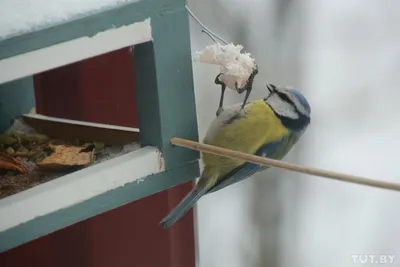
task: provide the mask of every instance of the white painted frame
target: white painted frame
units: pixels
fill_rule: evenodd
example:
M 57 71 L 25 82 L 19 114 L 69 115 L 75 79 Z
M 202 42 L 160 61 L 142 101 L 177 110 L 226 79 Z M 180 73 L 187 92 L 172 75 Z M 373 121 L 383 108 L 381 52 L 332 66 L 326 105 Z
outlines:
M 120 27 L 111 29 L 98 33 L 91 37 L 83 37 L 29 52 L 0 60 L 0 84 L 4 83 L 45 71 L 70 64 L 76 62 L 89 58 L 120 49 L 152 40 L 151 25 L 150 17 L 143 21 Z
M 60 118 L 49 116 L 38 114 L 25 114 L 22 116 L 26 117 L 40 120 L 45 121 L 59 122 L 62 123 L 74 125 L 79 125 L 93 127 L 105 129 L 120 130 L 120 131 L 135 132 L 139 133 L 140 130 L 138 128 L 122 126 L 106 124 L 89 122 Z
M 27 222 L 36 218 L 79 203 L 97 196 L 106 192 L 123 186 L 128 183 L 137 181 L 139 183 L 147 176 L 164 171 L 164 166 L 163 157 L 160 151 L 153 147 L 145 147 L 118 157 L 72 173 L 36 186 L 32 188 L 10 196 L 0 200 L 0 233 L 20 224 Z

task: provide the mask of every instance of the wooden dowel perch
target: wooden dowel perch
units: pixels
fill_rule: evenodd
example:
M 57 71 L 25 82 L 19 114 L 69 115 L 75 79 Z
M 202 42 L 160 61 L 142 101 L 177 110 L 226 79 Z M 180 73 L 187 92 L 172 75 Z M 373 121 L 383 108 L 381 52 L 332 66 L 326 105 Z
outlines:
M 317 176 L 333 179 L 346 182 L 353 183 L 391 190 L 400 191 L 400 184 L 383 181 L 375 180 L 367 178 L 335 172 L 303 166 L 289 163 L 244 153 L 210 145 L 200 143 L 180 138 L 174 137 L 169 141 L 174 145 L 216 155 L 239 159 L 257 164 L 284 169 L 296 172 Z

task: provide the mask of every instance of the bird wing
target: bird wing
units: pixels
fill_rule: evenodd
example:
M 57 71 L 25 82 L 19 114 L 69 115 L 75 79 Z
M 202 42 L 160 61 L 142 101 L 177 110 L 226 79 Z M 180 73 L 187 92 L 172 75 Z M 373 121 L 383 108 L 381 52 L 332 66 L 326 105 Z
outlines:
M 280 160 L 288 153 L 293 146 L 299 139 L 302 135 L 303 132 L 290 132 L 280 140 L 272 143 L 268 143 L 261 146 L 255 154 L 259 156 Z M 227 186 L 231 185 L 247 178 L 248 177 L 253 175 L 258 172 L 270 168 L 265 166 L 248 162 L 245 163 L 245 164 L 235 169 L 226 175 L 221 179 L 220 178 L 213 187 L 208 190 L 206 194 L 215 192 Z
M 161 220 L 160 225 L 164 228 L 168 228 L 178 220 L 190 209 L 194 206 L 198 199 L 205 195 L 216 191 L 245 179 L 250 176 L 260 171 L 267 169 L 268 167 L 261 165 L 247 162 L 240 167 L 236 168 L 221 179 L 219 179 L 215 185 L 209 189 L 202 184 L 202 178 L 196 185 L 188 195 L 165 217 Z M 283 158 L 298 140 L 301 137 L 302 133 L 296 133 L 290 132 L 280 140 L 275 142 L 265 144 L 259 148 L 255 154 L 259 156 L 268 157 L 274 159 L 279 159 Z M 202 177 L 209 175 L 203 172 Z
M 161 220 L 160 225 L 164 228 L 168 228 L 183 216 L 187 211 L 191 209 L 202 196 L 207 193 L 209 187 L 207 185 L 207 178 L 214 179 L 213 176 L 218 175 L 209 170 L 210 169 L 205 168 L 202 173 L 198 182 L 193 189 L 189 192 L 185 198 L 181 200 L 179 204 L 165 217 Z
M 173 210 L 166 216 L 161 220 L 160 225 L 161 227 L 166 228 L 170 227 L 173 224 L 178 220 L 189 210 L 193 207 L 199 198 L 203 196 L 206 192 L 208 190 L 204 187 L 201 187 L 196 185 L 191 191 Z

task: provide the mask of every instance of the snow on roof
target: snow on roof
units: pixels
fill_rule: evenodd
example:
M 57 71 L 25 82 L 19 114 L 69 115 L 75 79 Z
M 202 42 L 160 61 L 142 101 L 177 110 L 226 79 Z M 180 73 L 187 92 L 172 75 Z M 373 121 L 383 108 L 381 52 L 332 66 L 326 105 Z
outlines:
M 0 40 L 9 38 L 13 36 L 22 34 L 55 25 L 90 14 L 121 5 L 141 1 L 139 0 L 0 0 Z

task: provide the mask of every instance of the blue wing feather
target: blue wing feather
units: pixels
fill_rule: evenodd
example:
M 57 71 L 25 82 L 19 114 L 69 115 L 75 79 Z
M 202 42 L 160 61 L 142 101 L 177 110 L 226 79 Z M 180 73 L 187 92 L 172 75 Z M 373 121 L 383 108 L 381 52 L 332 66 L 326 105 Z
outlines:
M 169 227 L 182 217 L 189 209 L 191 209 L 202 196 L 216 191 L 245 179 L 250 176 L 251 176 L 260 171 L 267 169 L 268 167 L 257 164 L 247 162 L 226 175 L 215 184 L 212 188 L 208 189 L 198 183 L 195 187 L 166 217 L 161 220 L 160 225 L 165 228 Z M 286 155 L 287 153 L 297 141 L 303 133 L 295 133 L 291 132 L 280 140 L 272 143 L 265 144 L 257 150 L 256 155 L 276 159 L 280 159 Z
M 167 216 L 162 219 L 160 223 L 161 227 L 166 228 L 170 227 L 173 224 L 178 220 L 189 210 L 196 204 L 197 200 L 203 196 L 207 191 L 206 187 L 201 187 L 197 185 L 196 185 L 194 189 L 172 210 Z
M 211 193 L 219 190 L 225 187 L 245 179 L 250 176 L 256 173 L 262 169 L 265 169 L 265 166 L 261 166 L 258 164 L 247 162 L 245 164 L 237 168 L 231 172 L 222 179 L 217 182 L 214 187 L 210 188 L 207 193 Z M 262 146 L 255 154 L 261 156 L 267 157 L 275 151 L 282 143 L 282 139 L 273 143 L 269 143 Z
M 284 157 L 298 140 L 301 136 L 303 132 L 291 132 L 280 140 L 272 143 L 268 143 L 259 148 L 255 154 L 255 155 L 275 159 L 280 159 Z M 257 164 L 247 162 L 241 166 L 237 168 L 218 181 L 214 186 L 207 191 L 207 194 L 212 193 L 221 189 L 225 187 L 233 184 L 243 180 L 251 176 L 260 171 L 267 169 L 268 167 Z

